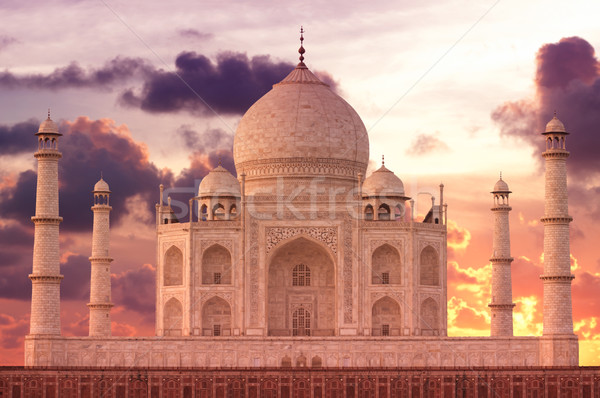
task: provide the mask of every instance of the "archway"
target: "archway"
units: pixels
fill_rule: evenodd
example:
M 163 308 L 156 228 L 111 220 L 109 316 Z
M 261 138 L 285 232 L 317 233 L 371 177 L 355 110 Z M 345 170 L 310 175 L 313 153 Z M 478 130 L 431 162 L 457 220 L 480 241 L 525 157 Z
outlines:
M 388 244 L 381 245 L 373 252 L 371 265 L 372 279 L 372 284 L 401 284 L 401 262 L 399 253 L 395 248 Z
M 213 297 L 205 303 L 202 309 L 202 321 L 203 335 L 216 336 L 226 336 L 231 335 L 231 309 L 229 304 L 224 299 L 217 297 Z
M 167 301 L 164 307 L 163 314 L 163 327 L 165 336 L 182 336 L 183 316 L 183 311 L 182 304 L 176 298 L 172 298 Z
M 439 330 L 439 309 L 437 303 L 432 298 L 428 298 L 421 303 L 420 315 L 422 335 L 435 335 Z
M 440 276 L 439 257 L 437 251 L 431 246 L 427 246 L 420 252 L 420 284 L 423 285 L 435 286 L 439 286 Z
M 231 254 L 226 248 L 216 243 L 204 251 L 202 258 L 202 284 L 231 284 L 232 266 Z
M 401 312 L 400 307 L 394 300 L 389 297 L 383 297 L 374 303 L 372 310 L 372 335 L 377 336 L 384 336 L 401 335 Z
M 183 285 L 183 255 L 180 249 L 172 245 L 166 252 L 164 256 L 164 286 Z
M 309 313 L 310 331 L 311 336 L 327 336 L 334 335 L 335 323 L 335 278 L 334 263 L 328 251 L 318 243 L 303 237 L 299 237 L 282 245 L 274 252 L 269 262 L 268 275 L 268 299 L 267 303 L 268 325 L 268 334 L 278 336 L 294 336 L 294 321 L 299 315 L 298 311 L 301 307 L 305 317 Z M 306 334 L 306 328 L 302 332 Z

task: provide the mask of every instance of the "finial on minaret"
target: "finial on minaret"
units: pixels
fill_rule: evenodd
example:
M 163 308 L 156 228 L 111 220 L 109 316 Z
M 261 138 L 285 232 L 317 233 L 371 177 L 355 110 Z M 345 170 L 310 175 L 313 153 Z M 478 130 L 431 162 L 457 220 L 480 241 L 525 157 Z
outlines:
M 48 119 L 50 119 L 50 108 L 48 108 Z
M 298 51 L 300 54 L 299 61 L 300 59 L 300 64 L 303 64 L 304 56 L 302 55 L 306 52 L 303 46 L 303 41 L 304 39 L 303 35 L 304 31 L 302 25 L 300 31 L 301 34 L 300 39 L 301 45 Z
M 383 153 L 382 155 L 382 165 L 383 167 L 385 165 L 385 161 Z
M 500 171 L 499 175 L 499 179 L 502 180 L 502 171 Z

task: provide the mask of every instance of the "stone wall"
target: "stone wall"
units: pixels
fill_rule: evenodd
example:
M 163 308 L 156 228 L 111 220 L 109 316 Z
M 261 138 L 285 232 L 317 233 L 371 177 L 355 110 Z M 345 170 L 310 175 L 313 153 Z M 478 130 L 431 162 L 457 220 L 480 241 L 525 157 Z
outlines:
M 0 396 L 73 397 L 87 398 L 100 396 L 108 398 L 143 397 L 155 398 L 164 397 L 250 397 L 371 397 L 404 397 L 408 398 L 469 397 L 475 398 L 506 397 L 520 398 L 531 397 L 580 397 L 585 398 L 600 397 L 600 372 L 598 368 L 581 367 L 545 369 L 535 368 L 521 368 L 389 369 L 340 368 L 323 369 L 310 362 L 303 367 L 271 369 L 259 368 L 235 369 L 176 369 L 84 369 L 56 368 L 40 370 L 17 367 L 0 369 Z
M 562 340 L 554 346 L 551 340 L 544 340 L 533 337 L 498 338 L 478 337 L 409 337 L 324 337 L 320 338 L 252 337 L 247 336 L 211 338 L 193 337 L 126 337 L 99 339 L 87 337 L 55 337 L 27 336 L 25 344 L 25 366 L 128 367 L 208 367 L 212 368 L 261 366 L 278 367 L 287 360 L 295 363 L 303 358 L 309 361 L 318 356 L 324 367 L 409 367 L 414 366 L 435 367 L 488 366 L 534 366 L 549 365 L 576 366 L 578 362 L 578 346 L 576 338 L 569 340 Z M 554 363 L 545 363 L 552 358 Z

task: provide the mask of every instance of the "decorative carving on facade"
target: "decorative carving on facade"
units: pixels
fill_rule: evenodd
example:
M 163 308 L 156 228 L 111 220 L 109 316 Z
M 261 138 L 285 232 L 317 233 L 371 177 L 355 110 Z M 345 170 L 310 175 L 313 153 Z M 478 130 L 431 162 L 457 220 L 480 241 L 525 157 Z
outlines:
M 217 297 L 221 298 L 227 302 L 231 307 L 232 305 L 232 293 L 230 292 L 205 292 L 200 295 L 200 302 L 202 305 L 207 301 L 213 298 L 213 297 Z
M 353 322 L 353 295 L 352 293 L 353 263 L 352 259 L 353 255 L 352 221 L 350 215 L 346 215 L 343 225 L 343 247 L 344 251 L 343 268 L 343 313 L 344 323 L 349 324 Z
M 250 309 L 250 325 L 257 325 L 259 316 L 258 312 L 259 310 L 259 286 L 258 277 L 259 273 L 258 258 L 258 245 L 254 243 L 249 243 L 248 256 L 249 261 L 247 265 L 249 265 L 248 269 L 249 281 Z M 258 221 L 252 220 L 249 226 L 249 242 L 258 242 Z M 241 249 L 246 251 L 246 248 Z
M 298 235 L 307 235 L 323 243 L 335 254 L 337 254 L 337 227 L 332 227 L 270 227 L 266 229 L 266 252 L 267 254 L 280 242 Z
M 440 299 L 439 295 L 432 294 L 428 293 L 421 293 L 419 296 L 419 303 L 422 303 L 429 298 L 430 298 L 435 301 L 438 306 L 439 309 L 440 307 Z
M 370 253 L 372 254 L 374 250 L 383 245 L 387 244 L 395 248 L 401 255 L 403 252 L 404 242 L 400 240 L 384 240 L 376 239 L 370 241 Z
M 202 240 L 201 242 L 200 240 L 201 253 L 202 253 L 207 249 L 216 244 L 220 245 L 224 247 L 229 250 L 230 253 L 233 257 L 233 241 L 231 240 Z
M 371 295 L 371 305 L 372 305 L 380 299 L 384 297 L 389 297 L 395 300 L 401 308 L 403 308 L 404 300 L 404 294 L 399 292 L 389 291 L 378 291 L 376 292 L 372 292 Z
M 183 253 L 185 253 L 185 241 L 183 240 L 179 240 L 175 241 L 169 241 L 163 242 L 162 247 L 162 252 L 163 256 L 164 254 L 170 247 L 174 246 L 178 248 Z
M 421 240 L 418 245 L 419 249 L 419 253 L 426 247 L 428 246 L 432 246 L 436 251 L 439 255 L 441 252 L 441 242 L 439 241 L 427 241 Z
M 364 165 L 360 163 L 341 159 L 321 158 L 316 159 L 301 157 L 297 158 L 266 159 L 244 162 L 236 165 L 238 170 L 242 170 L 247 175 L 246 179 L 252 179 L 252 177 L 257 177 L 273 175 L 288 175 L 292 174 L 301 175 L 309 175 L 322 174 L 342 176 L 355 177 L 358 172 L 362 172 Z

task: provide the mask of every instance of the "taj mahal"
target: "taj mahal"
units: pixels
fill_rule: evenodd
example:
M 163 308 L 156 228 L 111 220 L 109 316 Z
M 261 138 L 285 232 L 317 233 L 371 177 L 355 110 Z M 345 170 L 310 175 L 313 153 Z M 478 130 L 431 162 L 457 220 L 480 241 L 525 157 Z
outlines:
M 162 185 L 157 187 L 156 222 L 157 245 L 155 335 L 146 337 L 119 337 L 111 335 L 111 311 L 110 200 L 109 175 L 97 182 L 90 200 L 94 214 L 89 309 L 89 336 L 67 337 L 60 334 L 60 287 L 64 282 L 60 270 L 59 233 L 59 130 L 49 115 L 37 131 L 38 149 L 35 153 L 38 167 L 33 258 L 30 331 L 25 340 L 25 366 L 93 367 L 226 368 L 279 367 L 415 367 L 448 368 L 464 366 L 578 366 L 578 338 L 573 332 L 570 257 L 566 162 L 566 127 L 554 116 L 539 137 L 546 142 L 545 158 L 544 273 L 540 276 L 544 297 L 542 337 L 514 336 L 509 220 L 511 191 L 502 177 L 493 187 L 490 200 L 493 223 L 491 322 L 490 337 L 447 337 L 447 211 L 442 184 L 432 197 L 431 206 L 424 218 L 415 217 L 414 192 L 407 192 L 401 179 L 383 164 L 368 176 L 369 136 L 358 113 L 305 66 L 302 45 L 298 66 L 246 111 L 236 130 L 233 151 L 237 178 L 220 165 L 201 180 L 197 196 L 189 198 L 189 220 L 179 220 Z

